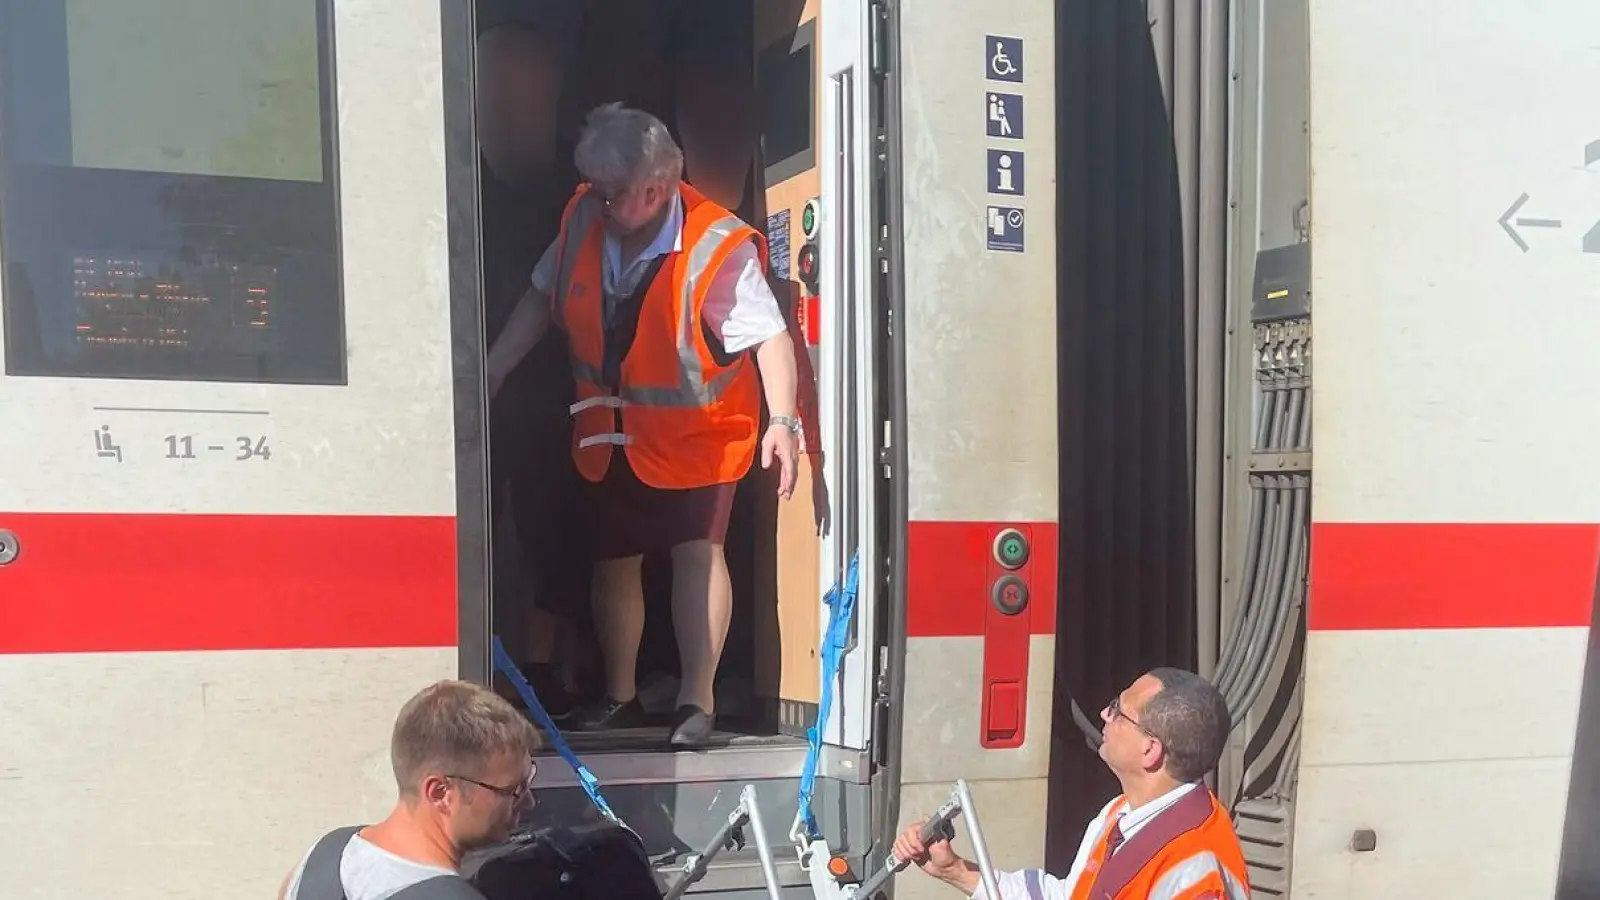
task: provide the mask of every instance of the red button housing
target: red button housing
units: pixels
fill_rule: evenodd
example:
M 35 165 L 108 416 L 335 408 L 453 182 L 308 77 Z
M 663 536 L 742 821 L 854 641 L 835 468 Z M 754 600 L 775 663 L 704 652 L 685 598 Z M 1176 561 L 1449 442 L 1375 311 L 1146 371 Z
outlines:
M 1004 749 L 1020 747 L 1026 738 L 1028 671 L 1033 627 L 1034 603 L 1030 600 L 1019 613 L 1008 615 L 993 602 L 991 592 L 996 581 L 1011 575 L 1022 581 L 1032 596 L 1035 552 L 1016 570 L 1007 570 L 990 553 L 986 558 L 986 578 L 984 583 L 983 682 L 980 743 L 987 749 Z M 990 535 L 991 539 L 1007 528 L 1014 528 L 1024 536 L 1030 547 L 1038 547 L 1032 526 L 1020 524 L 998 524 Z

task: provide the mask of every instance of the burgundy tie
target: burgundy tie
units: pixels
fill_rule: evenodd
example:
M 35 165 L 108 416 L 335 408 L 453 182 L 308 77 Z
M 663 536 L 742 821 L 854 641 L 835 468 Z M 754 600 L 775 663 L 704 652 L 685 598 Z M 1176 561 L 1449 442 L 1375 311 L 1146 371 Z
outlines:
M 1120 845 L 1124 842 L 1125 838 L 1120 827 L 1121 816 L 1118 816 L 1112 823 L 1107 839 L 1107 858 L 1113 855 Z

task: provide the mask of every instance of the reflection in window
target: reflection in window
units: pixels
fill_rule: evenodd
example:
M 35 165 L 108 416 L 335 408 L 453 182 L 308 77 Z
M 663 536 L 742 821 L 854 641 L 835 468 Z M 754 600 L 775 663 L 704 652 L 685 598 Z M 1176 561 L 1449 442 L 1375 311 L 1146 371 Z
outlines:
M 13 375 L 60 375 L 304 383 L 343 383 L 344 345 L 338 250 L 329 0 L 0 0 L 0 181 L 6 370 Z

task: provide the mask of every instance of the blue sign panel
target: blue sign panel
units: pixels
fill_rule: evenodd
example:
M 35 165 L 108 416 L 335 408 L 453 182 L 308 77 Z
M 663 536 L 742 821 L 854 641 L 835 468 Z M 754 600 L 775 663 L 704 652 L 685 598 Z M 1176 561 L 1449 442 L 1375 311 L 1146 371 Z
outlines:
M 989 92 L 985 94 L 986 132 L 990 138 L 1022 139 L 1024 135 L 1024 126 L 1023 99 L 1021 95 L 995 92 Z
M 1023 196 L 1025 192 L 1024 181 L 1024 156 L 1022 151 L 994 149 L 987 149 L 987 184 L 989 193 L 1016 196 Z
M 989 206 L 987 212 L 986 232 L 988 249 L 993 251 L 1022 252 L 1024 248 L 1025 217 L 1022 209 L 1013 207 Z
M 985 58 L 986 79 L 990 80 L 1017 83 L 1023 82 L 1023 40 L 1016 38 L 986 35 Z

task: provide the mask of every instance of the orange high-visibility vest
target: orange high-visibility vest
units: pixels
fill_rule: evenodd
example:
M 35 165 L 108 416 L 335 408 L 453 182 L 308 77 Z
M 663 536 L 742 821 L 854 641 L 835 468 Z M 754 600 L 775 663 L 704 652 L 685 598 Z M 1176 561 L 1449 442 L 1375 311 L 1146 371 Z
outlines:
M 605 384 L 602 207 L 597 197 L 587 197 L 587 185 L 579 187 L 563 214 L 556 280 L 552 293 L 553 319 L 567 334 L 576 389 L 572 453 L 578 471 L 591 483 L 603 480 L 614 448 L 620 447 L 635 475 L 648 487 L 686 489 L 738 481 L 749 469 L 756 453 L 761 383 L 746 353 L 719 360 L 707 340 L 701 314 L 714 275 L 733 250 L 745 241 L 755 241 L 764 272 L 768 255 L 763 236 L 687 184 L 679 184 L 684 216 L 681 251 L 669 254 L 644 292 L 634 339 L 621 363 L 618 384 Z
M 1073 891 L 1071 900 L 1249 900 L 1249 885 L 1243 853 L 1228 812 L 1202 784 L 1187 793 L 1184 797 L 1149 821 L 1107 859 L 1110 825 L 1127 802 L 1120 796 L 1107 811 L 1105 831 L 1100 836 Z

